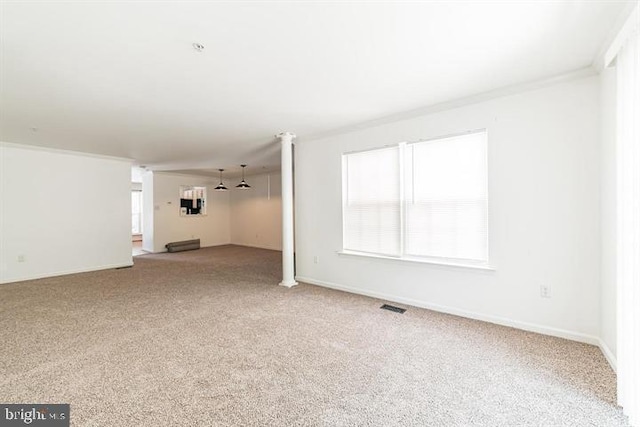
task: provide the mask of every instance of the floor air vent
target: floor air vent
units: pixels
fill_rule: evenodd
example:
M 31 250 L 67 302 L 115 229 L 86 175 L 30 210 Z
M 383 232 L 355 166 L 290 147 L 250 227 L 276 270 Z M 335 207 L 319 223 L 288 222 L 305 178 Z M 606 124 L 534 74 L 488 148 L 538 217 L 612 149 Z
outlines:
M 380 307 L 380 308 L 402 314 L 403 313 L 407 310 L 406 309 L 386 304 L 385 304 Z

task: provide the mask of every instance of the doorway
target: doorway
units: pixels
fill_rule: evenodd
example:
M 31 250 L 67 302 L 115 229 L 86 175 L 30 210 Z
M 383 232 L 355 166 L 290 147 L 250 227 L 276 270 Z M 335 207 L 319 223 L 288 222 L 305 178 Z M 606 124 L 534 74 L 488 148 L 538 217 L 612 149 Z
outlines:
M 143 228 L 142 213 L 143 208 L 142 197 L 142 190 L 134 189 L 131 191 L 132 225 L 132 255 L 135 256 L 145 253 L 142 249 Z
M 143 201 L 142 178 L 142 172 L 141 168 L 133 167 L 131 175 L 131 224 L 132 246 L 132 256 L 143 255 L 141 254 L 147 253 L 142 249 L 143 239 Z

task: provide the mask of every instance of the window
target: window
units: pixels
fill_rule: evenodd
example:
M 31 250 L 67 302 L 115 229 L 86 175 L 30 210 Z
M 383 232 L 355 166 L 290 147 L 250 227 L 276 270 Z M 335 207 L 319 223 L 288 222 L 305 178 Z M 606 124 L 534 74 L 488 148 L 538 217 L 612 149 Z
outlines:
M 131 196 L 132 216 L 132 234 L 142 234 L 142 191 L 138 190 L 132 190 Z
M 396 146 L 343 155 L 343 243 L 344 251 L 412 259 L 459 261 L 478 264 L 488 264 L 488 228 L 486 131 L 481 131 L 415 143 L 401 143 Z
M 344 248 L 348 250 L 388 255 L 400 255 L 400 245 L 399 236 L 401 227 L 400 202 L 400 177 L 399 148 L 395 147 L 345 155 L 344 159 L 346 184 L 344 216 Z

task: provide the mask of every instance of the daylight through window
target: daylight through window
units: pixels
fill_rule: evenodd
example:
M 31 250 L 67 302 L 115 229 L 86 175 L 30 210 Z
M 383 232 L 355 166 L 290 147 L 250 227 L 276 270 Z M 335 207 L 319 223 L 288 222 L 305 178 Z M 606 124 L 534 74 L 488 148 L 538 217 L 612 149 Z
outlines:
M 412 259 L 458 260 L 487 265 L 488 255 L 487 131 L 477 131 L 460 135 L 413 143 L 401 143 L 396 146 L 343 155 L 343 201 L 344 251 Z

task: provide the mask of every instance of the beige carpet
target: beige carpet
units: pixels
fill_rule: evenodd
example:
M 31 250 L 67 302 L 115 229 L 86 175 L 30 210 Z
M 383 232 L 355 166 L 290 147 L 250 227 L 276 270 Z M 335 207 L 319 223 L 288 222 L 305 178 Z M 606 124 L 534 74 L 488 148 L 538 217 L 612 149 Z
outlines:
M 379 300 L 303 284 L 290 290 L 280 286 L 280 252 L 228 246 L 189 252 L 136 257 L 134 268 L 72 275 L 0 286 L 0 403 L 71 403 L 72 426 L 252 426 L 623 426 L 627 423 L 615 403 L 615 376 L 596 347 L 410 307 L 403 315 L 379 309 Z

